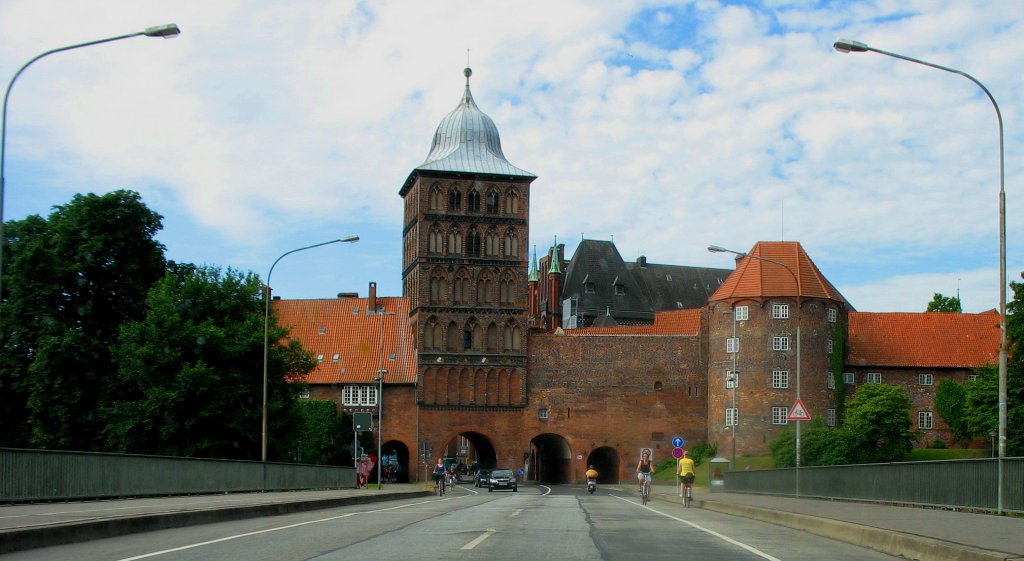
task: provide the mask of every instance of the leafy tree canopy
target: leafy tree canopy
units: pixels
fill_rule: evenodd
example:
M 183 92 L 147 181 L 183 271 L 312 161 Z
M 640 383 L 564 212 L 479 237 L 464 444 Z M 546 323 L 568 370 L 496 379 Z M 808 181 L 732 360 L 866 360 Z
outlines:
M 939 293 L 935 293 L 931 302 L 927 305 L 926 312 L 939 312 L 962 313 L 961 300 L 957 297 L 947 297 Z

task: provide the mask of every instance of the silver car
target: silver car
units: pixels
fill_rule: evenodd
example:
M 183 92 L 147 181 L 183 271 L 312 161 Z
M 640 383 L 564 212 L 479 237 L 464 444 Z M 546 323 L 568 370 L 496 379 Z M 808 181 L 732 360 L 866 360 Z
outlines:
M 490 475 L 488 487 L 489 492 L 492 492 L 496 489 L 510 489 L 514 492 L 518 492 L 518 485 L 515 473 L 509 469 L 494 469 Z

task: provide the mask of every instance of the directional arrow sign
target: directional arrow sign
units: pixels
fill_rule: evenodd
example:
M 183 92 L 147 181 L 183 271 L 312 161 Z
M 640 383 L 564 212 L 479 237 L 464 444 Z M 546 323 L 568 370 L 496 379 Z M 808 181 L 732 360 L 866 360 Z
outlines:
M 810 421 L 811 417 L 804 404 L 801 399 L 797 399 L 788 414 L 787 420 L 792 421 Z

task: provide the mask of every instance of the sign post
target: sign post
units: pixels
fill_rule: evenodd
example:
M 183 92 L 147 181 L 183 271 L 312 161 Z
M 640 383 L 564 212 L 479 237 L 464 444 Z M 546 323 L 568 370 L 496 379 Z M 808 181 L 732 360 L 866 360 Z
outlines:
M 811 419 L 809 412 L 801 399 L 797 399 L 787 415 L 787 421 L 810 421 Z

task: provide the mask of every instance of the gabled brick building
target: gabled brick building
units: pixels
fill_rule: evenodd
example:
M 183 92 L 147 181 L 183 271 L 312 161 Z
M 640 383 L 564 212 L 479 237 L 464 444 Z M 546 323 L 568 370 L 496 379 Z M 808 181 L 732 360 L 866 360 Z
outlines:
M 403 478 L 423 477 L 425 466 L 439 456 L 487 467 L 523 467 L 529 479 L 553 482 L 578 481 L 587 465 L 595 464 L 606 482 L 628 478 L 642 446 L 655 449 L 656 461 L 669 455 L 675 435 L 691 444 L 707 440 L 738 453 L 766 454 L 768 442 L 787 425 L 786 416 L 798 396 L 810 412 L 834 423 L 832 376 L 829 358 L 837 327 L 849 358 L 841 379 L 850 383 L 902 383 L 912 394 L 917 420 L 928 440 L 950 437 L 933 407 L 934 389 L 943 376 L 965 381 L 974 368 L 992 361 L 999 346 L 998 314 L 867 314 L 854 311 L 797 242 L 759 242 L 729 270 L 624 261 L 611 241 L 583 240 L 569 260 L 557 240 L 544 256 L 527 264 L 530 189 L 535 176 L 509 163 L 502 152 L 496 126 L 474 103 L 466 69 L 466 88 L 458 105 L 438 126 L 427 160 L 415 168 L 399 191 L 404 200 L 403 297 L 379 298 L 372 282 L 366 299 L 348 293 L 329 300 L 274 300 L 275 316 L 320 362 L 309 379 L 311 398 L 335 400 L 345 412 L 376 411 L 383 387 L 383 446 L 404 466 Z

